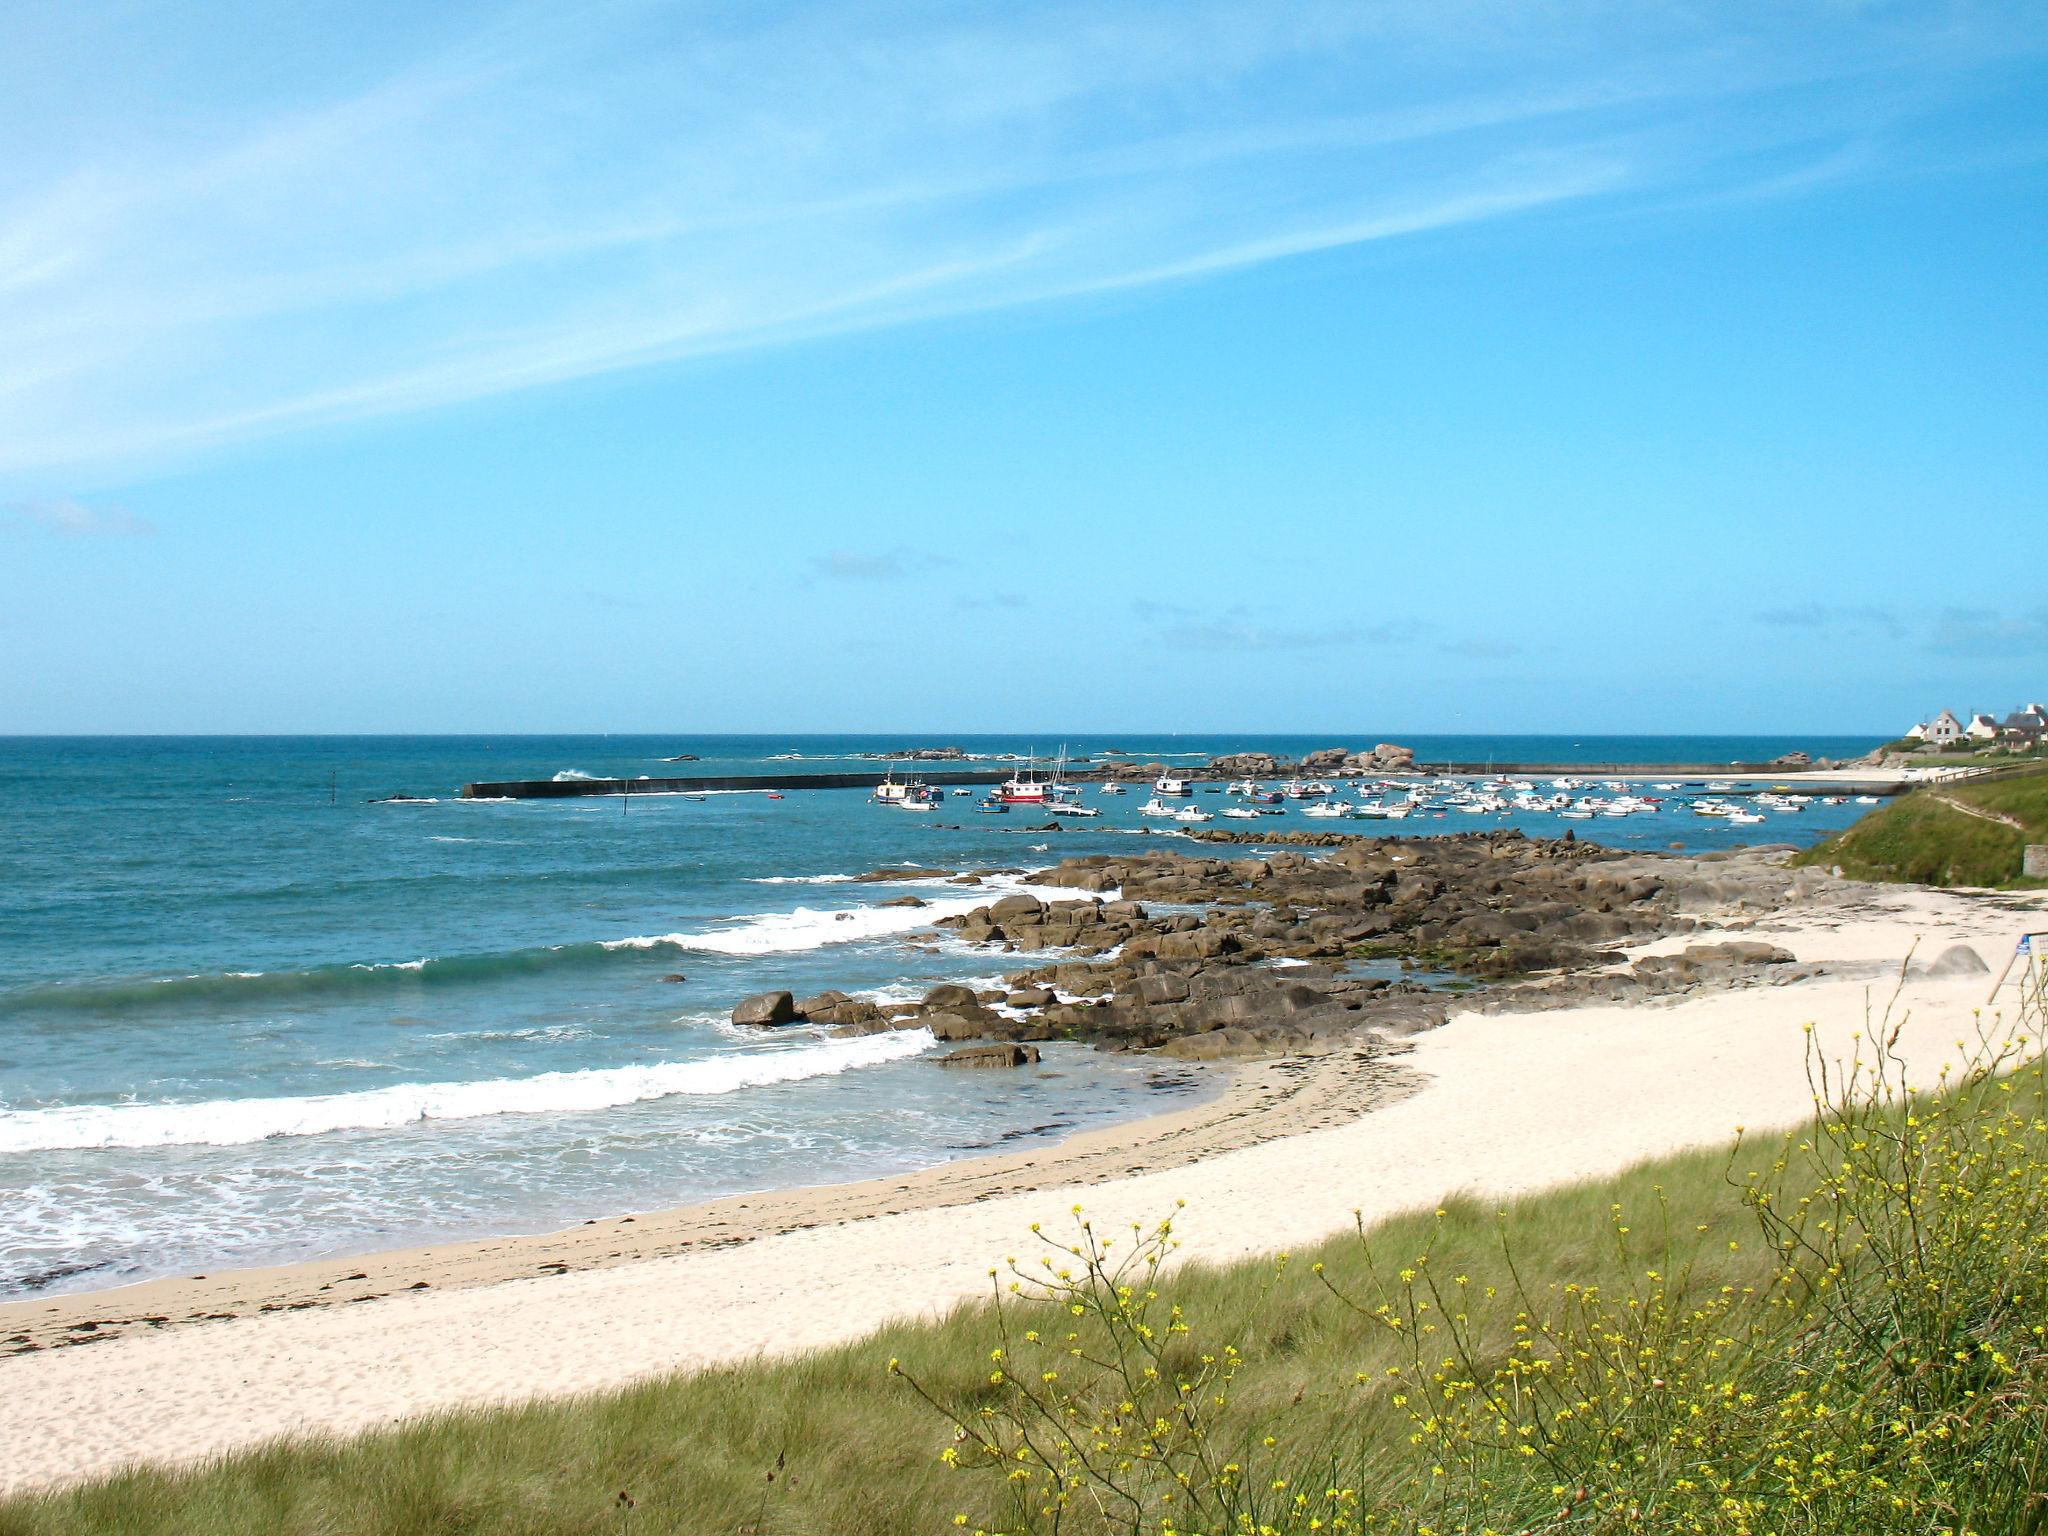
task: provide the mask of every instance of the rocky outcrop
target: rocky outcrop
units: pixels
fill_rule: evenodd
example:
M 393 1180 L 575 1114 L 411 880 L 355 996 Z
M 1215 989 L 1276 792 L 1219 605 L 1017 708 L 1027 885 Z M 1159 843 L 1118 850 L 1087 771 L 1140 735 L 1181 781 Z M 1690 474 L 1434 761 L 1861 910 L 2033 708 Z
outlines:
M 1415 755 L 1412 749 L 1390 743 L 1380 743 L 1368 750 L 1352 750 L 1337 746 L 1309 752 L 1296 764 L 1266 753 L 1239 753 L 1211 759 L 1208 773 L 1234 778 L 1323 777 L 1357 776 L 1415 771 Z
M 965 1047 L 936 1058 L 936 1064 L 942 1067 L 975 1069 L 1010 1068 L 1039 1063 L 1040 1052 L 1034 1046 L 1012 1042 L 999 1042 Z
M 731 1021 L 734 1025 L 758 1027 L 778 1026 L 796 1022 L 799 1016 L 791 993 L 787 991 L 770 991 L 747 998 L 732 1009 Z
M 1078 857 L 1029 875 L 1033 887 L 1074 890 L 1073 900 L 1011 890 L 964 914 L 939 920 L 958 938 L 1019 959 L 1023 966 L 989 992 L 944 983 L 915 1003 L 880 1005 L 830 991 L 788 1006 L 789 1013 L 847 1035 L 920 1026 L 947 1044 L 1023 1045 L 1066 1039 L 1112 1050 L 1157 1050 L 1192 1060 L 1363 1047 L 1441 1025 L 1453 1005 L 1504 1010 L 1671 996 L 1706 987 L 1780 984 L 1816 973 L 1780 948 L 1751 941 L 1700 942 L 1631 960 L 1626 950 L 1723 922 L 1741 923 L 1806 898 L 1830 877 L 1787 867 L 1768 849 L 1699 856 L 1614 852 L 1590 843 L 1533 839 L 1496 830 L 1408 839 L 1319 832 L 1206 834 L 1213 844 L 1258 843 L 1259 852 L 1228 857 L 1183 849 Z M 749 1001 L 774 1019 L 776 993 Z

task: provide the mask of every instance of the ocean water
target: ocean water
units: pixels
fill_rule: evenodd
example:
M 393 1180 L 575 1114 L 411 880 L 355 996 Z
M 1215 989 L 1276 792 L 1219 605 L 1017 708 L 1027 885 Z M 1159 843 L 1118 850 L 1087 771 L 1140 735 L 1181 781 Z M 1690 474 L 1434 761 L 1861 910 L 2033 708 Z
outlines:
M 1135 815 L 1144 796 L 1088 797 L 1105 815 L 1047 835 L 1035 814 L 904 814 L 845 791 L 502 803 L 459 801 L 462 782 L 516 778 L 833 771 L 899 746 L 951 744 L 991 757 L 1061 745 L 1021 738 L 677 737 L 0 739 L 0 1296 L 84 1289 L 183 1271 L 565 1226 L 583 1218 L 789 1184 L 879 1176 L 1153 1112 L 1210 1088 L 1204 1074 L 1154 1061 L 1056 1047 L 1038 1069 L 1002 1074 L 938 1072 L 922 1031 L 836 1041 L 808 1028 L 743 1033 L 725 1022 L 734 1001 L 773 985 L 907 999 L 938 980 L 989 981 L 1030 961 L 962 947 L 930 922 L 995 894 L 929 880 L 867 885 L 850 877 L 881 865 L 1000 869 L 998 888 L 1066 855 L 1128 848 L 1161 832 Z M 1877 743 L 1836 738 L 1408 738 L 1426 759 L 1627 762 L 1759 760 L 1792 749 L 1845 757 Z M 1815 840 L 1860 812 L 1816 807 L 1745 830 L 1677 814 L 1577 825 L 1579 836 L 1648 847 Z M 1133 735 L 1068 740 L 1068 750 L 1196 762 L 1223 750 L 1303 752 L 1332 740 Z M 1552 818 L 1456 818 L 1346 828 L 1412 834 L 1504 824 L 1556 836 Z M 911 893 L 927 907 L 883 906 Z

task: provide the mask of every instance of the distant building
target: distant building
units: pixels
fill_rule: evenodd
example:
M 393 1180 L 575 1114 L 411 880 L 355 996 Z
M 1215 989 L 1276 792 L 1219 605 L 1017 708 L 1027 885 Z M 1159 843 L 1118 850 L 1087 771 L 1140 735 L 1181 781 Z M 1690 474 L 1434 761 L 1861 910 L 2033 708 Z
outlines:
M 1946 745 L 1959 739 L 1964 733 L 1964 726 L 1950 710 L 1943 709 L 1932 719 L 1914 728 L 1910 735 L 1936 746 Z
M 2005 739 L 2028 745 L 2038 745 L 2048 738 L 2048 708 L 2039 703 L 2031 703 L 2006 717 L 1999 725 L 1999 735 Z
M 1977 713 L 1972 716 L 1964 734 L 1973 739 L 1989 741 L 1997 738 L 2000 732 L 2000 724 L 1993 716 L 1982 713 Z

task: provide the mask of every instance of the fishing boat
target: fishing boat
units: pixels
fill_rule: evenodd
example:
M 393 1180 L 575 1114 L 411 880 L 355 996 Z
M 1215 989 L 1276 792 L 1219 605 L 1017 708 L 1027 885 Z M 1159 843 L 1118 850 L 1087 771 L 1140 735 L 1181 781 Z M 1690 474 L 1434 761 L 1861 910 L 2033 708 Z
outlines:
M 1139 815 L 1145 817 L 1171 819 L 1177 815 L 1177 810 L 1156 795 L 1139 808 Z
M 1054 782 L 1036 774 L 1035 763 L 1027 763 L 1026 768 L 1003 782 L 995 791 L 993 797 L 1005 804 L 1043 805 L 1057 796 Z
M 1126 792 L 1126 786 L 1119 781 L 1109 780 L 1099 785 L 1098 794 L 1105 796 L 1120 796 Z
M 1192 804 L 1180 807 L 1172 812 L 1173 819 L 1179 822 L 1190 823 L 1207 822 L 1214 819 L 1213 815 Z
M 1249 798 L 1254 796 L 1260 791 L 1260 785 L 1255 781 L 1248 778 L 1230 782 L 1225 788 L 1227 794 Z
M 1098 809 L 1070 800 L 1060 800 L 1050 804 L 1048 808 L 1049 814 L 1056 816 L 1087 818 L 1099 817 L 1101 813 Z
M 874 787 L 870 802 L 887 805 L 900 805 L 909 800 L 931 798 L 934 792 L 923 780 L 914 777 L 901 781 L 895 780 L 893 764 L 883 782 Z
M 1306 806 L 1302 814 L 1307 817 L 1329 819 L 1338 819 L 1351 815 L 1351 808 L 1347 803 L 1339 801 L 1324 801 Z
M 1190 796 L 1191 792 L 1188 780 L 1166 772 L 1157 778 L 1152 786 L 1155 797 L 1173 798 Z
M 980 800 L 976 805 L 977 812 L 981 814 L 993 815 L 1008 814 L 1009 805 L 1005 802 L 991 797 Z

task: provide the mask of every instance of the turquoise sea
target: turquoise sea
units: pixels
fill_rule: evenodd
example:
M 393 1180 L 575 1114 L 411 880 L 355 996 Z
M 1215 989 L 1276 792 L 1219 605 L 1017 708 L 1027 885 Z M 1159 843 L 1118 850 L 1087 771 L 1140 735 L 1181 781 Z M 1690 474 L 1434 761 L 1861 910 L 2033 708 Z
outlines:
M 1131 735 L 1113 738 L 905 737 L 0 738 L 0 1297 L 90 1288 L 190 1270 L 564 1226 L 584 1218 L 752 1189 L 877 1175 L 1054 1137 L 1207 1090 L 1200 1075 L 1161 1063 L 1063 1047 L 1017 1075 L 932 1071 L 921 1032 L 835 1041 L 807 1029 L 741 1034 L 725 1021 L 735 1000 L 773 985 L 912 997 L 937 980 L 993 980 L 1017 961 L 964 948 L 927 925 L 991 896 L 939 884 L 852 885 L 850 876 L 885 864 L 1023 869 L 1164 834 L 1135 815 L 1143 794 L 1097 800 L 1105 815 L 1054 834 L 1026 830 L 1039 816 L 914 815 L 873 806 L 857 791 L 490 803 L 455 798 L 468 780 L 853 770 L 861 753 L 946 743 L 977 754 L 1120 751 L 1195 765 L 1216 752 L 1370 746 L 1375 738 Z M 1876 738 L 1403 737 L 1426 760 L 1622 763 L 1757 761 L 1794 749 L 1840 758 L 1870 749 Z M 1820 807 L 1740 830 L 1677 813 L 1577 825 L 1579 835 L 1639 847 L 1817 840 L 1861 811 Z M 1464 819 L 1348 824 L 1348 830 L 1430 834 L 1480 825 Z M 1553 837 L 1568 823 L 1512 816 L 1485 820 Z M 932 903 L 921 910 L 880 905 L 909 891 Z

